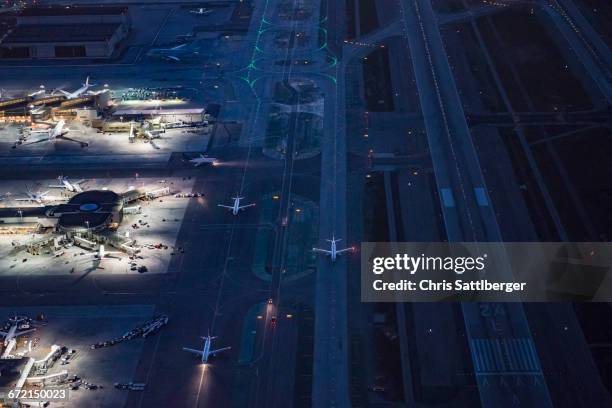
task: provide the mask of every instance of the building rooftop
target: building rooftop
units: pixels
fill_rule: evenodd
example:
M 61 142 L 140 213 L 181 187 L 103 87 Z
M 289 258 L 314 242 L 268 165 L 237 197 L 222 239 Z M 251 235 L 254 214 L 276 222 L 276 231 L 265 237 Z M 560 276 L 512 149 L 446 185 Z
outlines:
M 115 116 L 122 115 L 165 115 L 188 114 L 203 114 L 205 110 L 204 108 L 173 108 L 171 109 L 123 109 L 115 111 L 114 114 Z
M 60 25 L 24 25 L 18 26 L 4 38 L 3 43 L 31 43 L 54 42 L 67 42 L 104 41 L 110 39 L 120 26 L 119 22 L 111 24 L 82 24 Z
M 53 6 L 51 7 L 33 7 L 22 10 L 19 16 L 26 17 L 51 16 L 63 16 L 86 15 L 117 15 L 126 14 L 128 9 L 127 7 L 117 6 L 84 6 L 62 7 Z

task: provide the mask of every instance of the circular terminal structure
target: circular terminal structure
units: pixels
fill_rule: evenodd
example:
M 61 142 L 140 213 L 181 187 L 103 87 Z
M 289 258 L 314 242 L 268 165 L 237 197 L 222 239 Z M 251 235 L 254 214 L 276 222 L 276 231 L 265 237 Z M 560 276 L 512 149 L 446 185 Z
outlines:
M 106 229 L 113 224 L 121 223 L 123 206 L 123 200 L 117 193 L 107 190 L 91 190 L 74 195 L 66 204 L 59 205 L 53 209 L 53 216 L 58 218 L 58 227 L 61 231 L 68 232 L 91 231 L 100 231 Z
M 101 207 L 96 203 L 86 203 L 81 205 L 80 205 L 79 209 L 81 210 L 79 211 L 88 212 L 95 211 Z

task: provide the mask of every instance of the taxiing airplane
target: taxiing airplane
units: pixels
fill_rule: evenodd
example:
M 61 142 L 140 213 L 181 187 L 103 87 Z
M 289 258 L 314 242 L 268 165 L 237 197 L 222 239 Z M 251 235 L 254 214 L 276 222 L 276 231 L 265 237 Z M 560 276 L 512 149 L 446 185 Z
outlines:
M 231 211 L 233 215 L 238 215 L 239 211 L 244 211 L 246 208 L 255 206 L 257 204 L 253 203 L 241 206 L 240 205 L 240 201 L 245 198 L 243 197 L 233 197 L 234 202 L 232 206 L 230 206 L 219 204 L 217 205 L 220 207 L 226 208 Z
M 203 164 L 210 164 L 214 166 L 218 165 L 218 159 L 204 156 L 205 155 L 200 154 L 200 157 L 194 158 L 189 160 L 189 162 L 193 163 L 195 168 Z
M 200 337 L 205 341 L 202 351 L 189 348 L 183 347 L 183 350 L 189 352 L 199 355 L 202 363 L 207 363 L 210 356 L 213 356 L 220 352 L 225 351 L 231 349 L 231 347 L 225 347 L 215 350 L 211 350 L 212 340 L 217 339 L 216 335 L 211 337 L 209 333 L 209 335 L 205 337 Z
M 160 58 L 169 61 L 176 62 L 180 62 L 184 59 L 188 57 L 195 56 L 199 55 L 199 47 L 195 47 L 191 43 L 187 44 L 183 44 L 170 48 L 161 48 L 151 49 L 147 52 L 146 56 L 153 58 Z
M 213 10 L 211 9 L 201 8 L 197 8 L 199 9 L 191 10 L 190 9 L 190 13 L 196 14 L 199 15 L 207 15 L 211 14 Z
M 69 181 L 68 177 L 60 176 L 58 178 L 61 184 L 55 185 L 50 185 L 47 187 L 54 188 L 63 188 L 70 192 L 81 192 L 83 191 L 81 186 L 79 185 L 86 181 L 85 179 L 81 179 L 76 181 Z
M 59 197 L 51 196 L 46 195 L 51 192 L 50 191 L 50 190 L 43 192 L 35 192 L 27 191 L 28 198 L 17 198 L 16 201 L 20 201 L 35 202 L 42 204 L 43 202 L 52 201 L 56 201 L 62 198 Z
M 330 256 L 332 262 L 336 261 L 337 256 L 347 252 L 355 252 L 355 247 L 350 247 L 342 249 L 337 249 L 336 243 L 341 241 L 341 239 L 337 239 L 333 236 L 331 240 L 327 240 L 325 241 L 330 242 L 331 248 L 328 250 L 317 248 L 312 248 L 313 252 L 320 253 L 325 255 Z
M 90 84 L 89 81 L 89 75 L 86 79 L 86 82 L 82 84 L 82 86 L 73 92 L 68 92 L 61 89 L 57 90 L 60 92 L 65 95 L 67 99 L 74 99 L 81 96 L 83 94 L 90 88 L 96 85 L 94 84 Z
M 0 336 L 4 337 L 4 345 L 5 347 L 14 339 L 22 335 L 32 332 L 36 330 L 35 328 L 25 330 L 21 328 L 23 326 L 30 327 L 28 323 L 27 323 L 28 318 L 15 316 L 14 318 L 9 319 L 10 324 L 10 328 L 6 331 L 0 331 Z M 26 323 L 22 325 L 21 323 L 26 321 Z

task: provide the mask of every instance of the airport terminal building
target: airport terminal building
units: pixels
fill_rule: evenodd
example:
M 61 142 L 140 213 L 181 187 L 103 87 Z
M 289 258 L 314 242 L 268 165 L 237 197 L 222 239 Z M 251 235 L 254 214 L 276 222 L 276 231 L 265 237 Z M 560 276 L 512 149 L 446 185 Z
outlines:
M 73 7 L 41 7 L 24 9 L 17 17 L 17 25 L 8 32 L 0 41 L 0 58 L 28 59 L 33 58 L 110 58 L 118 47 L 122 40 L 126 38 L 130 29 L 130 21 L 127 7 L 119 6 L 77 6 Z

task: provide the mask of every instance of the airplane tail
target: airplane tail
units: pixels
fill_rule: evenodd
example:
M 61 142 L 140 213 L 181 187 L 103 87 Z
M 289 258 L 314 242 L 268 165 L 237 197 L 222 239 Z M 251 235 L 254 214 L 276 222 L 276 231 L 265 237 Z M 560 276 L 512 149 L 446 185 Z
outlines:
M 86 86 L 89 86 L 89 76 L 87 76 L 86 79 L 85 83 L 82 85 Z

